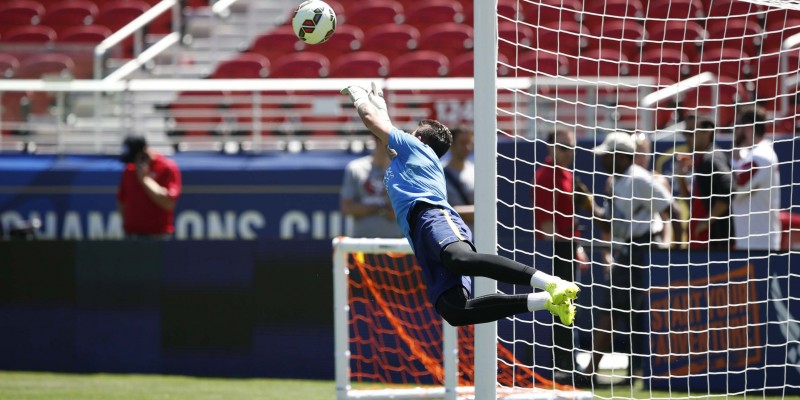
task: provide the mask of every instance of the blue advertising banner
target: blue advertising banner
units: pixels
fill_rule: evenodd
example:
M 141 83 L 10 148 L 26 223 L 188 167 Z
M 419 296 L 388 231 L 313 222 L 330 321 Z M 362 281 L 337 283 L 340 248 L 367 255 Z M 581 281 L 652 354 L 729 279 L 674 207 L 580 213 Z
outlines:
M 183 173 L 183 192 L 176 209 L 176 240 L 206 240 L 305 239 L 326 240 L 350 232 L 350 222 L 339 213 L 339 192 L 345 164 L 360 155 L 342 151 L 314 151 L 294 154 L 279 152 L 254 155 L 228 155 L 217 153 L 178 153 L 173 157 Z M 115 197 L 122 167 L 116 158 L 107 156 L 58 156 L 7 154 L 0 156 L 0 224 L 7 227 L 16 221 L 34 219 L 41 220 L 40 237 L 48 239 L 89 240 L 118 239 L 122 237 L 121 220 L 116 210 Z M 534 174 L 534 160 L 543 161 L 547 153 L 544 143 L 519 140 L 499 143 L 498 172 L 508 179 L 498 179 L 500 236 L 513 235 L 515 230 L 531 230 L 533 217 L 530 211 L 530 183 Z M 793 174 L 794 160 L 800 159 L 800 146 L 776 146 L 781 165 L 782 207 L 791 207 L 800 197 L 793 195 L 800 182 L 800 174 Z M 606 174 L 593 174 L 598 164 L 590 151 L 601 138 L 579 140 L 575 162 L 576 176 L 596 192 L 604 189 Z M 661 156 L 656 162 L 656 168 L 668 175 L 671 163 L 669 155 L 677 142 L 657 143 L 656 150 Z M 580 227 L 587 237 L 591 236 L 590 219 L 582 218 Z
M 651 260 L 650 277 L 651 359 L 652 375 L 651 384 L 654 389 L 726 392 L 785 390 L 789 393 L 800 393 L 800 386 L 790 384 L 800 381 L 800 300 L 793 291 L 800 287 L 800 258 L 786 253 L 708 252 L 671 252 L 653 251 Z
M 178 154 L 173 157 L 182 171 L 183 190 L 176 209 L 176 240 L 254 240 L 259 238 L 282 239 L 328 239 L 346 233 L 347 225 L 339 212 L 339 190 L 344 166 L 357 155 L 341 152 L 331 153 L 316 152 L 294 155 L 228 156 L 217 154 Z M 112 157 L 89 156 L 42 156 L 6 155 L 0 157 L 0 224 L 7 227 L 19 220 L 37 219 L 41 221 L 39 237 L 44 239 L 101 240 L 122 238 L 121 219 L 116 210 L 116 193 L 123 165 Z

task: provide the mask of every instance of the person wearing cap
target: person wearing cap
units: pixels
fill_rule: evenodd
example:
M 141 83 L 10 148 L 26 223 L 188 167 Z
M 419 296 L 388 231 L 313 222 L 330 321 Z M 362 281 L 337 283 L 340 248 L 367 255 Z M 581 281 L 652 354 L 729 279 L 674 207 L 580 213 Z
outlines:
M 609 273 L 610 292 L 606 304 L 600 304 L 600 310 L 606 310 L 610 308 L 610 312 L 599 315 L 593 331 L 595 347 L 592 362 L 585 373 L 592 374 L 603 354 L 611 350 L 611 327 L 624 320 L 631 332 L 628 338 L 628 353 L 632 355 L 629 370 L 631 377 L 642 376 L 644 355 L 649 353 L 645 346 L 649 341 L 647 330 L 648 305 L 646 305 L 648 285 L 644 272 L 648 268 L 646 255 L 661 233 L 652 222 L 658 214 L 663 221 L 672 221 L 673 233 L 682 238 L 683 230 L 679 220 L 671 215 L 678 215 L 678 210 L 672 196 L 665 187 L 657 182 L 649 171 L 634 163 L 636 143 L 629 133 L 615 132 L 607 135 L 603 143 L 594 149 L 594 153 L 601 158 L 601 166 L 613 181 L 604 208 L 597 206 L 593 209 L 594 225 L 611 237 L 610 248 L 613 260 Z
M 677 154 L 676 159 L 676 174 L 681 197 L 688 199 L 690 219 L 687 234 L 690 248 L 706 248 L 725 249 L 729 248 L 732 235 L 729 214 L 731 198 L 731 173 L 728 157 L 714 146 L 715 123 L 709 118 L 702 115 L 689 115 L 686 120 L 686 130 L 682 132 L 686 140 L 689 154 Z
M 123 143 L 123 150 L 120 159 L 125 165 L 117 192 L 117 207 L 122 217 L 124 234 L 129 238 L 169 238 L 174 232 L 174 209 L 181 192 L 181 173 L 175 162 L 150 149 L 144 137 L 136 135 L 126 137 Z

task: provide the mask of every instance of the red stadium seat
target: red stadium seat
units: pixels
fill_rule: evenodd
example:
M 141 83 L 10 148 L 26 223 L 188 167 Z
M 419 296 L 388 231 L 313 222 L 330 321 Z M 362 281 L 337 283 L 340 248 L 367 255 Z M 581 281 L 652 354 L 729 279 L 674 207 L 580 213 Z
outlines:
M 27 26 L 22 26 L 11 29 L 2 36 L 2 41 L 8 43 L 34 43 L 43 44 L 52 42 L 56 40 L 57 36 L 56 32 L 51 27 L 36 25 L 31 25 Z
M 420 50 L 430 50 L 437 51 L 449 57 L 455 56 L 471 50 L 473 46 L 473 28 L 467 25 L 452 23 L 442 23 L 431 26 L 422 32 L 417 49 Z
M 517 2 L 514 0 L 499 0 L 497 6 L 497 13 L 500 18 L 498 18 L 498 22 L 511 22 L 518 21 L 522 16 L 521 12 L 518 12 L 517 6 Z M 470 25 L 474 24 L 473 18 L 468 18 L 469 23 Z
M 140 0 L 118 0 L 105 3 L 101 8 L 99 13 L 94 23 L 98 25 L 106 26 L 113 32 L 117 31 L 141 15 L 150 7 L 147 3 Z M 132 36 L 123 41 L 120 45 L 123 53 L 127 56 L 132 56 L 134 51 L 134 37 Z
M 263 55 L 256 53 L 242 53 L 233 58 L 220 63 L 209 77 L 213 79 L 252 79 L 265 78 L 269 75 L 270 61 Z
M 463 23 L 465 19 L 463 8 L 459 2 L 455 0 L 427 0 L 423 2 L 413 3 L 411 7 L 406 10 L 405 19 L 405 23 L 412 25 L 421 30 L 433 25 L 443 23 Z
M 517 59 L 517 54 L 521 55 L 525 52 L 537 47 L 536 35 L 533 29 L 526 25 L 501 20 L 498 24 L 498 53 L 504 55 L 508 60 L 512 61 Z
M 474 52 L 467 52 L 453 58 L 449 63 L 450 66 L 448 76 L 453 77 L 474 77 Z M 498 62 L 496 67 L 497 75 L 500 76 L 508 76 L 511 71 L 510 64 L 507 58 L 501 54 L 498 54 Z
M 775 53 L 781 49 L 784 41 L 796 34 L 800 33 L 800 18 L 796 19 L 786 20 L 778 23 L 776 19 L 772 26 L 768 25 L 765 29 L 761 49 L 762 54 L 767 53 Z
M 611 23 L 626 21 L 634 22 L 644 16 L 642 4 L 637 0 L 603 0 L 605 1 L 591 2 L 586 3 L 581 22 L 592 31 L 600 31 L 602 26 Z
M 88 25 L 69 28 L 60 33 L 56 43 L 60 45 L 64 44 L 68 46 L 61 46 L 60 51 L 72 57 L 76 65 L 75 74 L 76 78 L 92 78 L 94 67 L 93 51 L 94 47 L 111 35 L 111 31 L 107 27 L 98 25 Z M 121 53 L 122 49 L 116 48 L 107 53 L 111 57 L 118 57 Z
M 10 54 L 4 53 L 0 53 L 0 78 L 12 78 L 20 65 L 18 58 Z
M 601 30 L 593 33 L 601 39 L 590 39 L 587 48 L 606 48 L 623 52 L 628 59 L 639 59 L 645 35 L 644 27 L 633 20 L 618 20 L 616 21 L 609 21 L 603 24 L 602 28 L 594 27 Z
M 648 21 L 644 24 L 647 31 L 647 37 L 644 46 L 645 51 L 653 49 L 664 49 L 668 48 L 678 50 L 687 55 L 691 61 L 697 60 L 698 53 L 698 49 L 706 35 L 704 30 L 698 23 L 691 21 Z
M 280 56 L 293 53 L 302 50 L 306 47 L 305 43 L 298 39 L 291 26 L 280 26 L 269 32 L 261 35 L 256 38 L 250 47 L 248 51 L 264 55 L 271 60 L 275 60 Z
M 359 50 L 364 39 L 363 31 L 359 27 L 352 25 L 337 25 L 336 31 L 334 35 L 321 45 L 315 46 L 313 50 L 322 54 L 332 60 L 340 55 Z
M 99 25 L 103 25 L 107 27 L 112 31 L 116 31 L 123 27 L 149 9 L 150 5 L 143 1 L 139 0 L 118 0 L 109 2 L 103 5 L 94 23 Z
M 752 3 L 735 0 L 714 0 L 706 10 L 706 28 L 710 29 L 711 26 L 723 24 L 729 19 L 738 17 L 747 19 L 757 23 L 759 22 L 759 16 L 763 15 L 763 7 Z
M 625 55 L 618 50 L 606 49 L 591 49 L 582 53 L 577 63 L 572 66 L 571 74 L 587 78 L 628 76 L 630 73 L 631 65 Z
M 702 50 L 701 61 L 699 68 L 699 72 L 711 72 L 718 76 L 725 75 L 740 79 L 744 79 L 752 73 L 751 63 L 747 56 L 740 50 L 734 49 L 712 48 Z
M 569 58 L 563 55 L 540 50 L 534 50 L 521 54 L 518 64 L 517 75 L 522 76 L 541 74 L 551 76 L 562 76 L 569 73 Z
M 73 60 L 69 57 L 63 54 L 55 53 L 45 53 L 41 54 L 33 54 L 21 60 L 19 69 L 15 78 L 37 79 L 47 74 L 60 75 L 71 74 L 75 65 Z
M 700 0 L 674 0 L 666 1 L 650 0 L 645 11 L 645 18 L 652 20 L 664 20 L 668 19 L 681 20 L 695 20 L 704 17 L 704 6 Z M 656 21 L 647 21 L 646 24 L 648 24 Z
M 90 1 L 86 0 L 63 0 L 48 7 L 46 12 L 41 21 L 41 24 L 55 29 L 59 35 L 65 30 L 76 26 L 89 25 L 93 23 L 99 11 L 97 5 Z
M 656 77 L 659 82 L 678 82 L 684 77 L 695 74 L 689 63 L 688 57 L 678 50 L 672 49 L 652 49 L 642 54 L 638 66 L 638 75 Z
M 588 30 L 580 24 L 563 21 L 561 22 L 554 22 L 546 24 L 538 28 L 536 32 L 538 47 L 544 49 L 563 54 L 573 56 L 577 56 L 580 49 L 587 47 L 587 38 Z
M 75 63 L 70 57 L 63 54 L 55 53 L 44 53 L 31 55 L 21 60 L 20 66 L 14 78 L 23 79 L 39 79 L 47 75 L 70 77 L 68 76 L 75 76 Z M 50 105 L 55 97 L 53 94 L 44 92 L 34 92 L 28 96 L 30 99 L 30 113 L 36 115 L 42 115 L 49 114 Z
M 392 60 L 391 61 L 389 76 L 396 77 L 426 77 L 433 78 L 448 75 L 449 61 L 445 55 L 434 51 L 426 50 L 420 50 L 402 55 Z
M 95 45 L 101 42 L 113 33 L 107 27 L 99 25 L 88 25 L 86 26 L 77 26 L 64 30 L 57 39 L 59 43 L 73 43 L 78 44 L 83 43 Z
M 394 0 L 371 0 L 367 2 L 361 2 L 353 5 L 347 12 L 346 17 L 350 24 L 356 25 L 365 30 L 372 27 L 388 24 L 404 23 L 404 9 L 401 3 Z
M 704 49 L 715 48 L 719 48 L 742 49 L 747 56 L 754 56 L 758 54 L 757 47 L 761 44 L 762 36 L 762 30 L 759 24 L 750 20 L 739 18 L 733 18 L 726 20 L 725 24 L 712 27 L 707 27 L 708 36 L 704 43 Z
M 388 74 L 390 63 L 387 57 L 379 53 L 368 51 L 359 51 L 342 55 L 333 62 L 331 66 L 330 77 L 344 78 L 371 77 L 383 77 Z
M 362 43 L 361 50 L 378 52 L 390 58 L 391 59 L 415 49 L 419 41 L 420 33 L 418 29 L 409 25 L 401 25 L 390 24 L 382 26 L 375 27 L 366 32 L 363 44 Z
M 798 24 L 791 21 L 800 21 L 800 10 L 793 10 L 772 8 L 764 14 L 764 19 L 763 24 L 764 30 L 768 32 L 781 30 L 785 27 L 795 26 Z
M 556 21 L 560 21 L 566 23 L 576 23 L 580 22 L 583 8 L 581 1 L 577 0 L 533 0 L 535 1 L 521 3 L 521 12 L 523 20 L 528 23 L 537 26 L 543 25 Z M 516 1 L 512 0 L 508 3 L 515 5 Z
M 0 3 L 0 34 L 19 26 L 25 26 L 39 23 L 45 12 L 45 8 L 38 1 L 30 0 L 5 0 Z
M 330 64 L 328 58 L 321 54 L 307 51 L 285 55 L 275 60 L 272 64 L 272 69 L 270 73 L 270 77 L 275 78 L 316 78 L 325 77 L 329 74 Z

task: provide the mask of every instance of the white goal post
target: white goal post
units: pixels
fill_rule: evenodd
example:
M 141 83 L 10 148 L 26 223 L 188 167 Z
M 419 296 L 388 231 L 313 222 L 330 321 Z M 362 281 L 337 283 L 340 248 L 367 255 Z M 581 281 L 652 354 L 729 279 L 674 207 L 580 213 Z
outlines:
M 456 400 L 458 349 L 456 343 L 456 329 L 445 322 L 442 323 L 443 331 L 443 367 L 445 372 L 444 386 L 437 388 L 416 388 L 369 390 L 354 390 L 350 381 L 350 308 L 348 298 L 348 281 L 350 273 L 348 258 L 352 253 L 380 254 L 391 253 L 412 255 L 411 248 L 406 239 L 356 238 L 341 237 L 333 240 L 334 314 L 335 367 L 337 400 L 354 399 L 439 399 Z

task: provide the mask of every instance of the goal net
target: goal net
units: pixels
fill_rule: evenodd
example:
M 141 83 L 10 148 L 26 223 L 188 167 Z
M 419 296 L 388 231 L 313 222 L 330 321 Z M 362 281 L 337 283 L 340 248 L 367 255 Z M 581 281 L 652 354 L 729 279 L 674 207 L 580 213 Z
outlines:
M 474 335 L 472 327 L 454 328 L 443 322 L 429 303 L 420 270 L 405 239 L 371 239 L 339 238 L 334 240 L 334 306 L 337 395 L 339 399 L 358 398 L 474 398 Z M 497 348 L 501 363 L 498 367 L 498 380 L 508 388 L 501 395 L 507 398 L 553 398 L 557 392 L 570 392 L 570 398 L 591 398 L 590 393 L 574 393 L 572 387 L 556 383 L 523 364 L 510 346 L 498 344 Z
M 476 69 L 475 82 L 493 82 L 497 101 L 481 109 L 476 102 L 475 115 L 495 115 L 496 141 L 476 136 L 476 160 L 496 160 L 496 176 L 483 182 L 494 189 L 490 197 L 476 197 L 477 208 L 494 207 L 497 215 L 495 250 L 500 254 L 577 281 L 582 288 L 575 326 L 568 329 L 543 318 L 521 316 L 496 324 L 497 345 L 516 347 L 520 367 L 542 370 L 544 377 L 594 390 L 611 386 L 614 396 L 684 398 L 754 392 L 800 393 L 800 307 L 797 220 L 793 183 L 800 177 L 794 170 L 800 47 L 800 13 L 797 2 L 724 0 L 519 0 L 499 2 L 482 25 L 476 11 L 476 39 L 479 25 L 495 27 L 499 35 L 494 50 L 476 42 L 476 61 L 496 54 L 496 74 Z M 632 139 L 635 149 L 628 152 L 617 146 L 617 156 L 605 157 L 592 153 L 614 131 Z M 503 77 L 532 78 L 531 87 L 506 87 Z M 586 185 L 596 209 L 582 209 L 580 182 Z M 514 294 L 519 288 L 498 284 L 497 291 Z M 482 362 L 505 365 L 500 357 Z M 492 157 L 480 157 L 480 151 L 493 151 Z

